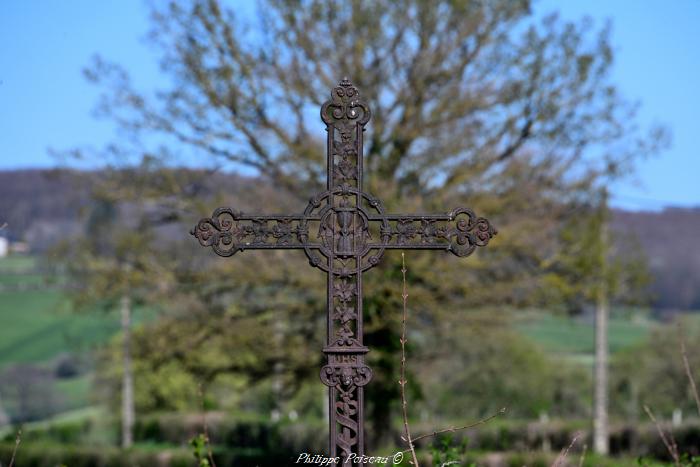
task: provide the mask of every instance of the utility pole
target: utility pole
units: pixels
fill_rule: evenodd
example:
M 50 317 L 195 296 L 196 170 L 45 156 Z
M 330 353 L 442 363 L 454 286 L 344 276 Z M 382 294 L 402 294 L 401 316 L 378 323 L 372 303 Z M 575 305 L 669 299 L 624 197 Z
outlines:
M 128 295 L 124 294 L 121 298 L 120 303 L 122 334 L 123 332 L 123 368 L 122 391 L 122 447 L 127 448 L 131 447 L 133 443 L 133 427 L 135 418 L 134 399 L 133 380 L 130 343 L 131 337 L 131 301 Z
M 607 222 L 607 188 L 602 188 L 599 211 L 599 240 L 598 283 L 596 289 L 595 338 L 594 400 L 593 440 L 594 450 L 597 454 L 605 455 L 609 453 L 608 399 L 608 326 L 609 304 L 608 299 L 607 276 L 608 231 Z

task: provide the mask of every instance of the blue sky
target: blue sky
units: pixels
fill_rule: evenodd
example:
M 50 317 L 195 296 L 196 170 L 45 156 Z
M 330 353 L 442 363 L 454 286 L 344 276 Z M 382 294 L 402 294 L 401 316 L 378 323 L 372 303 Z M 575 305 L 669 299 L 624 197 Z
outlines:
M 91 115 L 99 92 L 83 79 L 81 70 L 95 53 L 124 65 L 140 89 L 156 89 L 162 79 L 157 68 L 157 55 L 143 39 L 149 28 L 147 5 L 139 0 L 106 1 L 68 0 L 13 1 L 4 3 L 0 17 L 0 147 L 0 169 L 55 166 L 58 161 L 47 152 L 49 148 L 66 149 L 78 146 L 100 146 L 114 138 L 114 127 L 110 122 L 97 120 Z M 658 209 L 667 205 L 700 206 L 700 104 L 700 27 L 700 0 L 661 0 L 592 0 L 566 1 L 542 0 L 534 4 L 536 16 L 558 9 L 565 19 L 575 19 L 589 14 L 599 26 L 608 18 L 612 19 L 615 51 L 614 79 L 627 97 L 641 102 L 640 120 L 643 124 L 665 123 L 673 134 L 673 146 L 655 159 L 639 162 L 635 175 L 612 186 L 613 205 L 634 209 Z

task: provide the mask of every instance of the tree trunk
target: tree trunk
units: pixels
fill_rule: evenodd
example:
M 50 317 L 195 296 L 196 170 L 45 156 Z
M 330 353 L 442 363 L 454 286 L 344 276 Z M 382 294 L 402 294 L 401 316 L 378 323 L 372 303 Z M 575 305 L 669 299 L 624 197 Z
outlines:
M 130 339 L 131 339 L 131 302 L 128 296 L 121 297 L 121 321 L 123 337 L 123 370 L 122 393 L 122 448 L 129 448 L 133 443 L 133 428 L 135 416 L 133 388 L 133 378 L 131 364 Z
M 600 256 L 600 281 L 598 287 L 596 301 L 595 334 L 594 405 L 593 438 L 594 452 L 605 456 L 609 453 L 608 420 L 608 323 L 609 306 L 607 295 L 606 277 L 607 263 L 606 255 L 608 247 L 607 240 L 607 220 L 605 214 L 607 207 L 607 193 L 604 191 L 601 205 L 600 246 L 599 252 Z
M 2 399 L 0 397 L 0 428 L 4 428 L 5 426 L 10 424 L 10 420 L 9 416 L 5 410 L 2 403 Z

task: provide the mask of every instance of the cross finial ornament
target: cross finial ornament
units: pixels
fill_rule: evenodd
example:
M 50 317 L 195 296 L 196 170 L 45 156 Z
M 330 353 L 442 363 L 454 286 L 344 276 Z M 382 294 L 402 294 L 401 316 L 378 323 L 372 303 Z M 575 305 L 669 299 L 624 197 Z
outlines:
M 329 437 L 329 453 L 331 457 L 339 457 L 341 465 L 350 465 L 352 460 L 364 455 L 364 436 L 363 387 L 372 379 L 372 371 L 365 363 L 365 355 L 369 350 L 363 343 L 362 274 L 379 263 L 386 249 L 414 249 L 445 250 L 461 257 L 469 256 L 477 247 L 485 246 L 497 232 L 487 219 L 476 216 L 469 208 L 457 208 L 445 214 L 387 214 L 380 200 L 363 191 L 363 131 L 371 116 L 370 110 L 353 84 L 346 77 L 331 91 L 331 98 L 321 106 L 321 117 L 327 128 L 327 189 L 313 196 L 301 214 L 285 215 L 244 214 L 229 208 L 217 208 L 210 218 L 201 219 L 191 232 L 203 246 L 211 247 L 218 255 L 226 257 L 248 249 L 303 249 L 311 265 L 327 272 L 327 343 L 323 350 L 328 359 L 320 374 L 321 381 L 329 387 L 330 426 Z

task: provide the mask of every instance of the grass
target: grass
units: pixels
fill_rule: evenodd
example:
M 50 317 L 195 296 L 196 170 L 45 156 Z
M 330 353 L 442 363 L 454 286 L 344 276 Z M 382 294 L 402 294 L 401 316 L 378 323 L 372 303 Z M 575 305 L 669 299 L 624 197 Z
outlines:
M 3 258 L 0 258 L 0 287 L 15 287 L 21 285 L 42 286 L 45 281 L 41 274 L 36 270 L 38 261 L 33 256 L 14 255 Z
M 565 354 L 583 362 L 591 361 L 594 353 L 594 325 L 592 320 L 555 315 L 544 312 L 522 312 L 515 324 L 516 329 L 539 344 L 549 353 Z M 657 321 L 650 319 L 640 313 L 626 313 L 614 309 L 609 321 L 609 349 L 612 354 L 639 344 L 649 337 L 650 333 L 656 328 L 665 325 Z M 700 313 L 685 313 L 684 320 L 685 326 L 700 327 Z
M 89 357 L 93 351 L 120 331 L 119 314 L 96 307 L 79 313 L 71 311 L 68 299 L 62 290 L 35 286 L 46 282 L 36 269 L 37 261 L 34 257 L 15 255 L 0 259 L 0 372 L 10 366 L 24 364 L 52 368 L 58 357 L 69 354 Z M 73 410 L 91 405 L 90 394 L 92 376 L 89 372 L 78 377 L 66 379 L 56 379 L 50 383 L 60 403 L 59 410 Z M 152 313 L 142 308 L 134 311 L 134 321 L 138 323 L 151 318 Z M 3 289 L 2 286 L 14 286 L 18 284 L 31 285 L 32 289 L 16 290 L 12 287 Z M 4 398 L 3 403 L 7 409 L 13 406 L 14 401 Z
M 96 406 L 89 406 L 60 413 L 44 420 L 33 422 L 23 423 L 22 428 L 24 432 L 29 432 L 36 430 L 46 429 L 52 426 L 69 423 L 78 422 L 82 422 L 86 420 L 95 420 L 108 418 L 108 415 L 104 409 Z M 10 434 L 14 434 L 17 428 L 16 426 L 7 426 L 0 429 L 0 439 L 7 437 Z
M 33 291 L 0 291 L 0 369 L 12 363 L 45 363 L 64 352 L 84 352 L 104 342 L 118 332 L 119 326 L 116 314 L 98 310 L 75 314 L 67 310 L 67 301 L 60 290 L 42 289 Z M 520 313 L 515 314 L 517 330 L 537 342 L 549 353 L 565 354 L 585 363 L 589 362 L 593 353 L 594 337 L 592 322 L 540 312 Z M 644 340 L 656 324 L 648 319 L 633 319 L 628 314 L 614 313 L 610 321 L 610 351 L 614 353 Z M 13 284 L 19 281 L 34 282 L 42 279 L 31 274 L 11 274 L 20 271 L 26 273 L 34 270 L 38 260 L 29 256 L 15 255 L 0 259 L 0 284 Z
M 594 332 L 593 323 L 584 320 L 542 313 L 517 324 L 517 328 L 524 334 L 542 345 L 544 349 L 550 352 L 573 354 L 594 354 Z M 638 320 L 616 317 L 611 317 L 609 324 L 609 346 L 612 353 L 632 346 L 643 341 L 649 334 L 656 324 L 650 321 L 642 319 Z
M 120 327 L 118 314 L 98 307 L 77 313 L 70 310 L 69 302 L 64 292 L 59 289 L 46 287 L 34 287 L 29 290 L 4 290 L 0 287 L 0 370 L 8 365 L 17 363 L 48 364 L 59 355 L 67 353 L 86 353 L 105 342 L 117 333 Z M 46 282 L 39 273 L 33 273 L 38 262 L 34 257 L 13 255 L 0 259 L 0 285 L 29 284 L 35 286 Z M 138 323 L 151 318 L 152 313 L 147 310 L 137 308 L 134 312 L 134 322 Z
M 99 311 L 76 314 L 67 309 L 66 299 L 60 290 L 37 290 L 35 291 L 17 291 L 0 293 L 0 369 L 12 363 L 46 363 L 62 353 L 85 351 L 105 341 L 119 329 L 119 324 L 116 316 Z
M 62 396 L 63 402 L 65 407 L 70 410 L 84 408 L 90 399 L 90 395 L 93 377 L 89 374 L 73 378 L 56 380 L 54 383 L 55 391 Z
M 36 257 L 27 255 L 11 255 L 0 259 L 0 273 L 23 271 L 31 271 L 36 267 L 37 263 Z
M 118 314 L 96 309 L 76 314 L 69 310 L 67 299 L 62 291 L 55 289 L 39 289 L 18 291 L 0 291 L 0 370 L 14 364 L 33 364 L 49 366 L 61 354 L 71 353 L 88 356 L 91 350 L 103 344 L 119 331 Z M 550 314 L 544 311 L 518 312 L 513 315 L 516 329 L 539 344 L 551 355 L 562 355 L 583 365 L 593 365 L 594 335 L 593 322 Z M 610 322 L 610 351 L 614 353 L 643 341 L 658 324 L 654 321 L 630 313 L 614 312 Z M 89 406 L 92 376 L 88 374 L 81 377 L 55 381 L 52 385 L 67 409 L 71 409 Z M 0 284 L 14 284 L 18 281 L 43 281 L 40 275 L 33 273 L 38 263 L 34 257 L 16 255 L 0 259 Z M 147 320 L 152 314 L 145 310 L 136 310 L 135 322 Z M 700 326 L 700 313 L 696 321 Z

